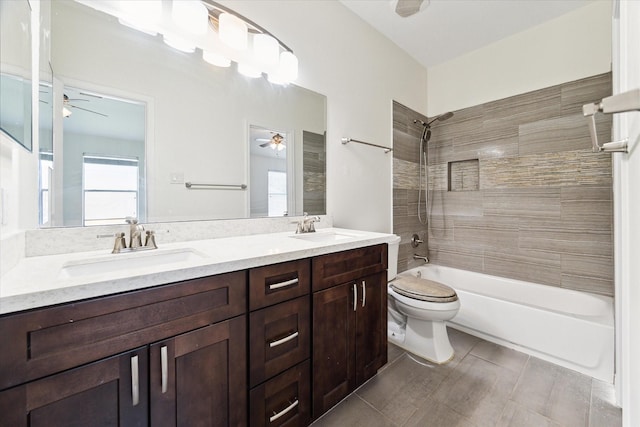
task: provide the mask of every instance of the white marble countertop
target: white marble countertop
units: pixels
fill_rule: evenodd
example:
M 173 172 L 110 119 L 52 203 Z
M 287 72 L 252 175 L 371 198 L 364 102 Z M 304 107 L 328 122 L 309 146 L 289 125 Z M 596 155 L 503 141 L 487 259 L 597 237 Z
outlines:
M 289 232 L 253 235 L 164 244 L 158 241 L 159 249 L 129 253 L 111 254 L 109 250 L 29 257 L 23 259 L 13 268 L 0 278 L 0 314 L 4 314 L 144 288 L 158 285 L 272 264 L 388 242 L 392 239 L 393 235 L 389 234 L 334 228 L 326 228 L 313 233 L 299 235 Z

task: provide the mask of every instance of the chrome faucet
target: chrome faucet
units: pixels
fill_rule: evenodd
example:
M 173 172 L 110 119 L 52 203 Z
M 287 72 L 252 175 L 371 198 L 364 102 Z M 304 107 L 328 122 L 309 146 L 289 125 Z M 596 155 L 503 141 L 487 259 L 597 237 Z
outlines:
M 305 233 L 316 232 L 315 228 L 314 223 L 319 221 L 322 219 L 318 216 L 309 217 L 305 211 L 303 219 L 297 222 L 296 234 Z
M 427 257 L 426 256 L 422 256 L 414 253 L 413 258 L 415 260 L 419 259 L 424 261 L 425 263 L 429 263 L 429 261 Z

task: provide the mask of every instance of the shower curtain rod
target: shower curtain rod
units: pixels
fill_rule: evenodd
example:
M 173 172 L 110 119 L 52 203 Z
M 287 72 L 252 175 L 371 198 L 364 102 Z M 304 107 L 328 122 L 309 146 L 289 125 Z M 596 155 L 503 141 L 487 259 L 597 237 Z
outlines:
M 385 153 L 388 153 L 394 149 L 387 147 L 367 142 L 354 139 L 345 137 L 341 141 L 343 145 L 349 143 L 349 142 L 353 142 L 366 145 L 384 149 Z

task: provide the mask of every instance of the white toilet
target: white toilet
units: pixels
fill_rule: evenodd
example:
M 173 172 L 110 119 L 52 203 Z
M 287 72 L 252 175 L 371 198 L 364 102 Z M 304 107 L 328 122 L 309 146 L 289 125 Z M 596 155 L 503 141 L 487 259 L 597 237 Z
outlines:
M 440 283 L 406 274 L 397 275 L 397 264 L 400 236 L 389 243 L 388 254 L 388 338 L 390 342 L 420 357 L 439 364 L 445 363 L 453 359 L 454 351 L 448 339 L 445 321 L 452 319 L 458 313 L 460 303 L 454 289 Z

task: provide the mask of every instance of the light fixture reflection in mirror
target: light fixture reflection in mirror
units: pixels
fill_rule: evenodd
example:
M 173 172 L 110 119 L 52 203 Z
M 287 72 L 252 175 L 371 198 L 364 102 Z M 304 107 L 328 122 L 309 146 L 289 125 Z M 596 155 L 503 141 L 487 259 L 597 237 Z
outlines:
M 118 18 L 119 22 L 150 35 L 161 34 L 168 45 L 182 52 L 190 53 L 198 49 L 205 51 L 210 59 L 213 54 L 235 61 L 245 76 L 257 77 L 264 73 L 271 77 L 270 81 L 285 84 L 292 83 L 298 76 L 298 61 L 290 48 L 262 27 L 228 8 L 212 1 L 186 0 L 148 0 L 144 1 L 76 0 L 78 2 Z M 215 65 L 217 61 L 207 61 Z

